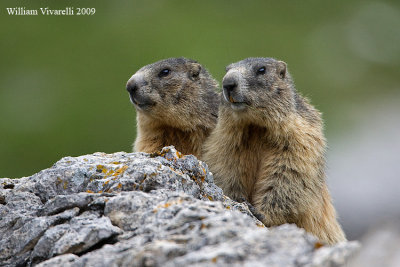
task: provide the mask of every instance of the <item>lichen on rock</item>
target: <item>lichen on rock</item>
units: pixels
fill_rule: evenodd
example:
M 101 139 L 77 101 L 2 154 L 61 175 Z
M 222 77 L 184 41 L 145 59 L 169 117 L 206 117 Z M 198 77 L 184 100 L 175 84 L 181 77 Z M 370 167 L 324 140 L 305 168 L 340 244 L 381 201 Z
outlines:
M 290 266 L 326 266 L 343 264 L 358 247 L 357 242 L 349 242 L 330 247 L 318 246 L 315 238 L 293 225 L 288 225 L 267 229 L 252 214 L 246 204 L 233 201 L 224 195 L 221 189 L 214 184 L 212 174 L 205 163 L 198 160 L 193 155 L 183 155 L 171 147 L 165 147 L 161 152 L 152 154 L 119 152 L 113 154 L 97 153 L 76 157 L 65 157 L 51 167 L 31 176 L 18 179 L 0 178 L 0 266 L 146 266 L 208 266 L 213 264 L 217 266 L 255 266 L 259 265 Z

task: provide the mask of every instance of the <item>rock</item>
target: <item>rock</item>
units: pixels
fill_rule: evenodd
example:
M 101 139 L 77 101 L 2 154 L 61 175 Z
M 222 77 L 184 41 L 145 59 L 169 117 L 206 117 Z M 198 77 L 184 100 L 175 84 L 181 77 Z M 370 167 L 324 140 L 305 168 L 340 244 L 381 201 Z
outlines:
M 285 225 L 268 229 L 255 217 L 245 203 L 238 203 L 223 195 L 222 190 L 216 186 L 206 164 L 189 155 L 182 155 L 172 147 L 167 147 L 155 154 L 121 152 L 112 154 L 96 153 L 84 156 L 63 158 L 50 168 L 31 176 L 18 179 L 0 179 L 0 266 L 207 266 L 211 265 L 222 266 L 335 266 L 343 264 L 358 249 L 358 242 L 349 242 L 330 247 L 319 244 L 315 238 L 293 225 Z

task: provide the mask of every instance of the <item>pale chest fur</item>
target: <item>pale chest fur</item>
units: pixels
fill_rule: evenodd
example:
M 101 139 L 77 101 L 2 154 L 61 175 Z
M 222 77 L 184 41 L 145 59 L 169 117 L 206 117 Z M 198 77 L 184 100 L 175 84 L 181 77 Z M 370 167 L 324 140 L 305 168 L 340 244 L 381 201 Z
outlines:
M 139 129 L 137 138 L 135 144 L 135 150 L 149 153 L 156 152 L 160 150 L 166 146 L 172 145 L 179 151 L 184 154 L 191 154 L 197 157 L 201 157 L 202 145 L 205 139 L 209 134 L 209 130 L 205 129 L 190 130 L 186 131 L 166 126 L 162 127 L 147 129 Z
M 302 188 L 296 188 L 299 189 L 320 187 L 323 182 L 323 170 L 324 166 L 322 140 L 316 140 L 311 135 L 301 136 L 301 142 L 295 138 L 288 135 L 279 142 L 271 141 L 271 134 L 267 128 L 251 125 L 236 127 L 228 131 L 224 129 L 219 132 L 218 130 L 214 133 L 219 135 L 218 142 L 215 143 L 211 142 L 207 145 L 215 147 L 209 150 L 206 155 L 212 169 L 215 173 L 215 177 L 216 183 L 222 187 L 225 193 L 235 199 L 239 200 L 243 198 L 251 203 L 255 200 L 254 197 L 259 186 L 268 188 L 269 184 L 274 185 L 296 184 Z M 296 136 L 300 133 L 296 131 Z
M 210 159 L 211 166 L 215 173 L 216 183 L 222 187 L 227 195 L 235 199 L 239 200 L 243 198 L 251 203 L 252 194 L 254 190 L 254 186 L 260 174 L 263 164 L 263 160 L 273 153 L 266 141 L 266 130 L 256 126 L 250 125 L 251 126 L 238 127 L 229 131 L 224 131 L 224 135 L 218 140 L 223 140 L 223 143 L 213 144 L 210 143 L 211 146 L 215 145 L 213 149 L 207 152 Z M 239 183 L 244 190 L 237 190 L 236 185 Z M 239 191 L 243 194 L 238 195 Z M 225 177 L 231 177 L 228 179 Z

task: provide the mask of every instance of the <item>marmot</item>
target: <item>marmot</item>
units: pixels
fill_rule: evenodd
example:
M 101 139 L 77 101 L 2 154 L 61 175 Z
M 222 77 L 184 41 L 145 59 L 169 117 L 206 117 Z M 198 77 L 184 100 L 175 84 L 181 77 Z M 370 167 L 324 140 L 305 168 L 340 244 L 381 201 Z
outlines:
M 206 142 L 204 148 L 204 159 L 213 173 L 216 184 L 222 188 L 225 194 L 238 201 L 249 201 L 262 216 L 263 223 L 268 227 L 287 223 L 294 223 L 319 238 L 322 243 L 333 244 L 347 239 L 336 219 L 336 214 L 325 180 L 325 155 L 326 144 L 324 136 L 321 115 L 307 100 L 297 93 L 285 62 L 269 58 L 249 58 L 228 66 L 226 75 L 223 79 L 223 95 L 220 106 L 218 124 Z
M 218 84 L 203 66 L 196 61 L 184 58 L 170 58 L 142 67 L 128 80 L 126 87 L 130 95 L 130 99 L 137 111 L 137 134 L 133 150 L 150 153 L 159 151 L 165 146 L 174 145 L 176 149 L 184 154 L 192 154 L 200 158 L 204 139 L 209 136 L 217 121 L 219 100 L 220 98 L 217 92 Z

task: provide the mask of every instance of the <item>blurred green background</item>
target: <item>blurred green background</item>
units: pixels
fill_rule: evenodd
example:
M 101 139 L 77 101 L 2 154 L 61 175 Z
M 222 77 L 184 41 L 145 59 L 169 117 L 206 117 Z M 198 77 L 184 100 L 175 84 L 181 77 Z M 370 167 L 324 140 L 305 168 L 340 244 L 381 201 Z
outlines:
M 0 177 L 15 177 L 28 176 L 50 166 L 63 156 L 74 156 L 101 151 L 109 153 L 119 151 L 131 151 L 131 145 L 135 137 L 135 115 L 124 86 L 131 75 L 142 66 L 164 58 L 182 56 L 195 59 L 206 66 L 219 82 L 223 78 L 225 65 L 252 56 L 274 57 L 287 62 L 298 90 L 311 99 L 313 104 L 324 113 L 328 139 L 352 127 L 356 118 L 351 115 L 367 102 L 373 102 L 384 95 L 389 96 L 399 91 L 400 43 L 400 1 L 219 1 L 3 1 L 1 2 L 0 19 Z M 96 14 L 91 16 L 9 16 L 6 7 L 23 7 L 36 10 L 41 7 L 62 8 L 68 7 L 96 7 Z

